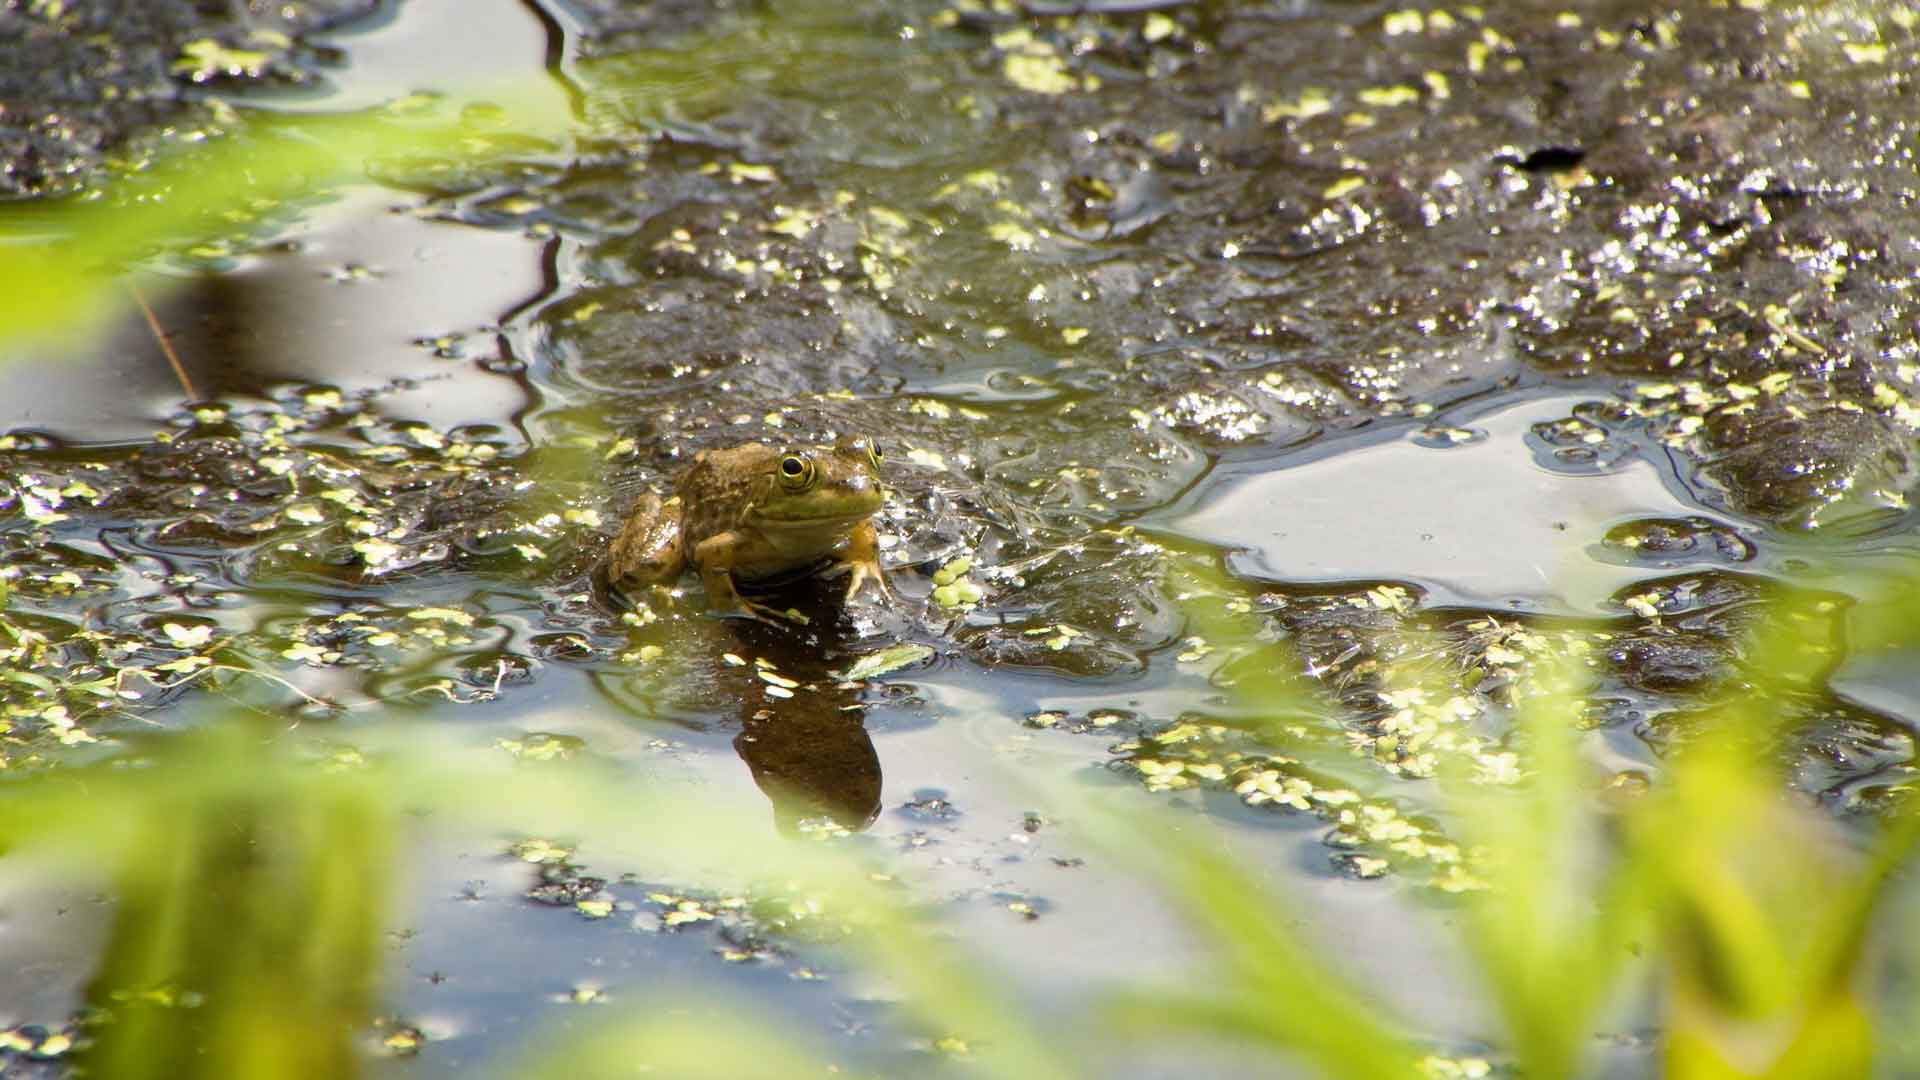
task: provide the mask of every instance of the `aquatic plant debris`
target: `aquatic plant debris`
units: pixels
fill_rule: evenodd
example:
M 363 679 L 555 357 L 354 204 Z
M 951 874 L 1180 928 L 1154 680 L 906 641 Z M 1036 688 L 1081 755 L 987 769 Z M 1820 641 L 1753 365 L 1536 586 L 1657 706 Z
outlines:
M 933 648 L 923 644 L 903 643 L 862 655 L 840 676 L 850 682 L 869 680 L 919 663 L 934 655 Z

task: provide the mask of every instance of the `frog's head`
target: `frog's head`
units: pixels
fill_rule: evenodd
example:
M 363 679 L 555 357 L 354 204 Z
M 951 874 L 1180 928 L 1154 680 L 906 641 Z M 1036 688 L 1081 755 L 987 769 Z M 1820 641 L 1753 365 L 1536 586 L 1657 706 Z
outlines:
M 882 505 L 884 494 L 878 472 L 883 455 L 875 442 L 863 436 L 843 436 L 834 445 L 790 448 L 769 459 L 769 475 L 761 483 L 751 511 L 752 518 L 761 525 L 799 527 L 842 524 L 849 526 L 874 514 Z

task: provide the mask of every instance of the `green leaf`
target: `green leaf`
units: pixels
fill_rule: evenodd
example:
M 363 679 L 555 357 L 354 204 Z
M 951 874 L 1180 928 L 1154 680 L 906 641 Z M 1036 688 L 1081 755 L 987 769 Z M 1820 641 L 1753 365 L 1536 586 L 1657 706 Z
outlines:
M 897 644 L 859 657 L 847 670 L 842 677 L 846 681 L 860 681 L 874 678 L 918 663 L 934 655 L 934 650 L 929 646 L 918 644 Z

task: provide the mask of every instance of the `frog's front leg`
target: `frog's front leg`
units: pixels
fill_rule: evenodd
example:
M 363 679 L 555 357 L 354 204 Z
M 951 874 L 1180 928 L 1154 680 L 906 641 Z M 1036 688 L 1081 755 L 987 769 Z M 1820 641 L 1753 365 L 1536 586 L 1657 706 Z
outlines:
M 883 599 L 891 600 L 891 593 L 886 583 L 882 566 L 879 561 L 877 531 L 869 519 L 858 524 L 849 531 L 847 544 L 841 558 L 842 564 L 849 568 L 850 581 L 844 597 L 850 601 L 869 580 L 874 583 Z
M 618 587 L 641 587 L 670 582 L 678 578 L 685 568 L 682 522 L 683 502 L 677 495 L 663 502 L 650 492 L 640 498 L 611 547 L 609 559 L 609 578 Z
M 725 616 L 742 616 L 778 626 L 788 625 L 791 621 L 781 612 L 747 599 L 739 593 L 733 574 L 735 556 L 741 537 L 729 530 L 703 539 L 694 549 L 693 560 L 701 575 L 711 609 L 717 614 Z

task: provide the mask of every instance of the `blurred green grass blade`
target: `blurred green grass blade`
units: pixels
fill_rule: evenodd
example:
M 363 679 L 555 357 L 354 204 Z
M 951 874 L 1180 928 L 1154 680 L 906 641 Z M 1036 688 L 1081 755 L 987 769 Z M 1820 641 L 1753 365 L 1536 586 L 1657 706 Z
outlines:
M 1672 963 L 1734 1014 L 1755 1015 L 1778 1011 L 1796 991 L 1793 952 L 1804 945 L 1798 934 L 1783 938 L 1784 894 L 1769 897 L 1758 890 L 1814 868 L 1801 865 L 1803 839 L 1781 834 L 1783 822 L 1754 773 L 1759 766 L 1723 744 L 1676 759 L 1668 793 L 1651 803 L 1637 824 L 1634 839 L 1640 858 L 1659 873 Z M 1771 836 L 1771 843 L 1742 851 L 1744 843 L 1759 830 Z
M 1792 1040 L 1782 1043 L 1779 1028 L 1756 1025 L 1744 1031 L 1710 1009 L 1698 1010 L 1683 997 L 1671 1005 L 1663 1075 L 1674 1080 L 1857 1080 L 1874 1075 L 1874 1033 L 1866 1011 L 1855 993 L 1844 992 L 1819 994 L 1802 1013 L 1793 1018 Z
M 391 157 L 437 155 L 466 159 L 483 158 L 505 147 L 524 151 L 529 135 L 502 136 L 455 124 L 400 120 L 383 111 L 331 116 L 257 117 L 236 131 L 205 142 L 173 144 L 141 167 L 117 175 L 99 196 L 0 211 L 0 342 L 79 335 L 127 302 L 119 277 L 166 249 L 235 230 L 274 206 L 364 178 L 369 161 Z M 547 131 L 562 132 L 567 118 L 553 117 Z
M 1077 819 L 1108 851 L 1150 874 L 1220 959 L 1201 992 L 1119 993 L 1108 1002 L 1112 1029 L 1136 1036 L 1169 1032 L 1223 1036 L 1260 1044 L 1310 1062 L 1321 1075 L 1354 1079 L 1410 1075 L 1417 1055 L 1401 1033 L 1379 1019 L 1386 1009 L 1357 994 L 1347 981 L 1323 964 L 1321 954 L 1288 931 L 1288 906 L 1252 875 L 1189 836 L 1141 816 L 1104 813 L 1083 804 Z
M 1636 867 L 1615 858 L 1588 803 L 1590 796 L 1577 741 L 1588 676 L 1577 657 L 1557 654 L 1538 657 L 1515 686 L 1514 728 L 1526 777 L 1512 788 L 1489 787 L 1454 775 L 1447 802 L 1460 821 L 1464 839 L 1481 854 L 1475 864 L 1488 887 L 1465 897 L 1464 935 L 1499 1006 L 1523 1072 L 1544 1076 L 1575 1076 L 1592 1034 L 1621 990 L 1621 976 L 1631 955 L 1627 946 L 1645 911 Z
M 1819 685 L 1840 656 L 1830 598 L 1796 597 L 1780 619 L 1755 632 L 1740 690 L 1708 711 L 1700 735 L 1671 755 L 1669 783 L 1628 817 L 1631 853 L 1653 876 L 1667 970 L 1668 1024 L 1667 1073 L 1679 1077 L 1835 1078 L 1872 1075 L 1877 1040 L 1862 994 L 1874 969 L 1871 928 L 1898 871 L 1909 864 L 1920 835 L 1920 817 L 1906 807 L 1886 823 L 1862 859 L 1813 808 L 1780 798 L 1786 782 L 1775 757 L 1798 696 Z
M 1920 643 L 1920 581 L 1910 577 L 1880 575 L 1855 587 L 1853 592 L 1865 598 L 1848 610 L 1847 640 L 1853 656 L 1893 649 L 1910 649 Z
M 1255 642 L 1252 622 L 1224 605 L 1244 598 L 1245 591 L 1230 580 L 1211 553 L 1170 550 L 1169 585 L 1181 600 L 1189 633 L 1226 652 L 1258 647 L 1270 662 L 1235 666 L 1232 694 L 1242 704 L 1257 709 L 1267 720 L 1260 734 L 1291 749 L 1299 741 L 1285 737 L 1280 718 L 1325 717 L 1329 711 L 1318 690 L 1284 646 Z
M 1059 801 L 1075 807 L 1076 820 L 1105 849 L 1139 870 L 1168 894 L 1174 906 L 1220 958 L 1205 989 L 1194 993 L 1118 993 L 1109 1000 L 1109 1023 L 1116 1030 L 1144 1036 L 1171 1032 L 1228 1038 L 1265 1047 L 1309 1064 L 1320 1075 L 1353 1079 L 1413 1075 L 1418 1055 L 1396 1021 L 1380 1019 L 1385 1011 L 1324 963 L 1324 954 L 1288 931 L 1288 905 L 1249 872 L 1208 848 L 1205 829 L 1175 830 L 1144 815 L 1119 813 L 1064 794 Z M 1261 739 L 1333 775 L 1353 775 L 1352 757 L 1295 737 L 1290 728 L 1337 732 L 1327 701 L 1282 646 L 1255 641 L 1250 621 L 1232 605 L 1245 593 L 1224 574 L 1210 553 L 1191 552 L 1178 555 L 1169 573 L 1188 621 L 1187 632 L 1227 653 L 1255 649 L 1259 662 L 1231 664 L 1233 698 L 1253 715 Z
M 898 991 L 900 1009 L 935 1039 L 948 1038 L 964 1044 L 968 1071 L 977 1075 L 1041 1079 L 1077 1076 L 1075 1032 L 1056 1023 L 1042 1030 L 1024 1010 L 1021 995 L 978 959 L 939 935 L 869 861 L 841 845 L 789 840 L 768 829 L 762 814 L 749 807 L 710 808 L 688 821 L 683 802 L 670 794 L 635 789 L 619 770 L 571 762 L 563 769 L 516 770 L 503 778 L 498 772 L 498 756 L 435 751 L 431 768 L 409 768 L 406 785 L 411 796 L 472 827 L 489 827 L 507 833 L 591 831 L 610 819 L 646 823 L 644 847 L 650 874 L 709 887 L 761 883 L 753 892 L 808 896 L 843 916 L 859 930 L 846 944 Z
M 95 1041 L 83 1058 L 91 1072 L 116 1078 L 244 1076 L 271 1080 L 352 1076 L 358 1069 L 353 1039 L 370 1019 L 389 852 L 378 841 L 390 824 L 369 822 L 367 808 L 344 801 L 305 801 L 296 794 L 293 805 L 208 809 L 172 820 L 154 839 L 154 853 L 170 856 L 174 878 L 162 888 L 122 887 L 112 935 L 89 993 L 90 1007 L 114 1019 L 96 1028 Z
M 90 1074 L 120 1078 L 244 1076 L 270 1079 L 351 1076 L 358 1069 L 353 1037 L 369 1022 L 396 814 L 382 793 L 355 777 L 332 775 L 292 761 L 253 724 L 222 725 L 174 738 L 140 768 L 98 768 L 6 785 L 0 797 L 0 826 L 7 844 L 60 844 L 78 863 L 105 860 L 113 872 L 116 906 L 112 930 L 88 993 L 91 1044 L 81 1056 Z
M 1149 993 L 1127 991 L 1113 997 L 1107 1006 L 1110 1027 L 1136 1040 L 1174 1036 L 1184 1041 L 1219 1041 L 1225 1050 L 1236 1052 L 1252 1046 L 1281 1058 L 1310 1064 L 1312 1076 L 1338 1080 L 1375 1080 L 1382 1077 L 1416 1077 L 1416 1054 L 1367 1041 L 1363 1034 L 1343 1034 L 1343 1027 L 1313 1031 L 1291 1016 L 1297 1005 L 1295 995 L 1268 993 Z
M 697 997 L 659 998 L 642 1004 L 629 1016 L 595 1024 L 583 1032 L 571 1030 L 537 1039 L 535 1045 L 490 1074 L 511 1080 L 528 1077 L 567 1077 L 571 1080 L 622 1080 L 639 1075 L 674 1080 L 814 1080 L 827 1075 L 858 1076 L 839 1067 L 827 1048 L 762 1011 L 736 1007 Z
M 971 1072 L 1017 1080 L 1065 1080 L 1078 1075 L 1075 1033 L 1056 1024 L 1043 1033 L 1021 1007 L 1017 988 L 994 976 L 982 962 L 934 935 L 925 922 L 874 896 L 877 903 L 866 910 L 864 931 L 853 944 L 874 967 L 893 979 L 904 998 L 899 1005 L 937 1039 L 958 1040 Z

